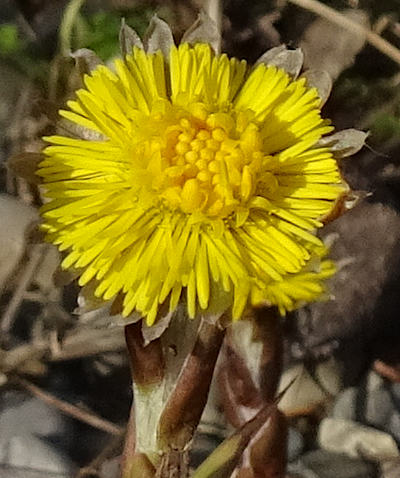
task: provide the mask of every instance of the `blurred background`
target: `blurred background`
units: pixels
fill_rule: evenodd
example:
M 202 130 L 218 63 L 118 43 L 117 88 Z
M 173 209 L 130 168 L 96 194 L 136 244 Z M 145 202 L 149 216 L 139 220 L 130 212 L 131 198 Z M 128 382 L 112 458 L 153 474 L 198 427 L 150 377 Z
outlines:
M 400 478 L 400 234 L 400 0 L 338 0 L 312 1 L 258 0 L 224 0 L 222 17 L 223 51 L 253 63 L 265 50 L 283 43 L 292 48 L 301 47 L 305 54 L 305 67 L 329 72 L 334 81 L 333 93 L 324 108 L 324 116 L 331 118 L 337 130 L 354 127 L 370 132 L 366 148 L 341 164 L 344 176 L 362 200 L 350 212 L 327 227 L 323 234 L 340 269 L 330 285 L 331 296 L 327 301 L 309 306 L 285 318 L 285 369 L 282 386 L 298 375 L 298 379 L 283 399 L 282 407 L 289 417 L 288 476 L 304 478 Z M 19 166 L 25 176 L 33 175 L 36 154 L 43 147 L 41 136 L 53 133 L 57 112 L 80 83 L 69 52 L 81 48 L 91 48 L 107 63 L 118 54 L 118 32 L 122 16 L 141 36 L 154 12 L 171 24 L 177 42 L 205 4 L 200 0 L 0 0 L 0 478 L 25 478 L 80 477 L 115 478 L 131 398 L 129 369 L 125 356 L 122 328 L 113 326 L 105 308 L 95 312 L 81 310 L 78 318 L 78 286 L 59 270 L 60 256 L 52 246 L 43 245 L 37 229 L 40 194 L 37 186 L 17 176 Z M 206 410 L 193 453 L 193 463 L 199 463 L 230 430 L 221 416 L 217 392 L 212 392 L 214 407 Z M 32 171 L 26 171 L 27 152 L 32 160 Z M 332 8 L 323 19 L 321 5 Z M 346 20 L 357 23 L 362 29 L 352 28 Z M 13 156 L 13 169 L 5 164 Z

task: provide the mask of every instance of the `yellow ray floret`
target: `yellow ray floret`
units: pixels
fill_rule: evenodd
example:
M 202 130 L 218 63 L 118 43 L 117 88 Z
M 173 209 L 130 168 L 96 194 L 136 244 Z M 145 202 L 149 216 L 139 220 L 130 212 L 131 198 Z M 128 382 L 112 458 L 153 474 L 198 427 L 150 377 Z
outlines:
M 240 318 L 246 305 L 265 303 L 278 306 L 282 313 L 319 296 L 323 291 L 322 280 L 333 273 L 331 262 L 317 260 L 326 252 L 314 233 L 345 189 L 336 162 L 328 148 L 315 145 L 322 136 L 332 130 L 328 121 L 321 118 L 317 90 L 308 88 L 304 79 L 293 80 L 284 70 L 261 64 L 249 70 L 246 62 L 215 55 L 208 44 L 182 45 L 172 48 L 167 63 L 160 52 L 148 54 L 136 47 L 125 59 L 116 61 L 114 72 L 103 65 L 84 78 L 84 87 L 60 114 L 81 127 L 95 131 L 100 139 L 94 141 L 60 136 L 47 137 L 48 146 L 38 172 L 43 179 L 45 195 L 49 200 L 41 210 L 48 239 L 67 252 L 62 266 L 80 270 L 80 285 L 94 284 L 96 296 L 108 300 L 121 296 L 123 316 L 138 311 L 152 325 L 162 304 L 167 303 L 172 311 L 180 301 L 186 301 L 189 317 L 207 313 L 220 313 L 231 307 L 233 320 Z

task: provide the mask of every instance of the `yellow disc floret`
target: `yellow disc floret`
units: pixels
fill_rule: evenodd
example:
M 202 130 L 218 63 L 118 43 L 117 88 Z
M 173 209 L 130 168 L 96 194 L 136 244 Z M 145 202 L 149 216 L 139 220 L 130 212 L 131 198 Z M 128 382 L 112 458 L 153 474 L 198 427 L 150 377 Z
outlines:
M 226 218 L 239 211 L 248 210 L 249 201 L 255 192 L 257 183 L 261 173 L 266 173 L 270 159 L 262 150 L 262 137 L 256 123 L 251 121 L 251 112 L 231 112 L 208 113 L 204 105 L 197 104 L 185 111 L 178 107 L 171 107 L 163 116 L 159 114 L 149 118 L 153 126 L 151 136 L 145 141 L 146 145 L 138 145 L 136 152 L 141 151 L 143 156 L 139 160 L 151 175 L 147 183 L 154 194 L 168 209 L 180 211 L 187 214 L 200 213 L 209 218 Z M 147 151 L 152 151 L 150 157 Z

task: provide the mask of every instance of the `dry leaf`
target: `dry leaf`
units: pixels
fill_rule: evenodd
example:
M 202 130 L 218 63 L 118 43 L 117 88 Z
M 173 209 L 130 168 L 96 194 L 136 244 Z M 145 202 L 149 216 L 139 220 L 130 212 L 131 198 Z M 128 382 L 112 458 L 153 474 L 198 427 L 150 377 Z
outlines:
M 342 71 L 352 65 L 356 56 L 362 49 L 366 42 L 366 37 L 359 34 L 340 27 L 325 19 L 321 18 L 317 18 L 305 31 L 300 46 L 303 50 L 305 55 L 305 66 L 311 69 L 327 71 L 334 81 L 339 76 Z M 368 28 L 369 26 L 368 16 L 364 11 L 351 9 L 342 13 L 348 18 Z
M 0 291 L 6 284 L 8 279 L 19 263 L 24 253 L 26 245 L 26 240 L 25 235 L 31 224 L 39 219 L 38 218 L 36 210 L 11 196 L 4 194 L 0 196 L 0 215 L 1 219 L 0 242 Z

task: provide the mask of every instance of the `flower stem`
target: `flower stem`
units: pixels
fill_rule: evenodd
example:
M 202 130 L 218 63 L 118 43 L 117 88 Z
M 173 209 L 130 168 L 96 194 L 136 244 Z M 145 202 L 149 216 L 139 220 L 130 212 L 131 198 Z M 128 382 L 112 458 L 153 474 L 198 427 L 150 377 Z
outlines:
M 208 393 L 216 362 L 225 332 L 217 326 L 203 321 L 199 328 L 197 338 L 192 351 L 188 356 L 181 371 L 178 381 L 166 404 L 160 419 L 159 430 L 160 441 L 163 447 L 183 450 L 191 439 L 199 421 L 207 400 Z
M 202 320 L 191 320 L 187 317 L 185 308 L 179 308 L 166 331 L 157 339 L 145 346 L 140 323 L 126 326 L 126 340 L 132 371 L 134 398 L 134 405 L 129 422 L 125 447 L 122 462 L 123 478 L 135 478 L 141 476 L 159 478 L 187 478 L 189 471 L 188 451 L 191 440 L 200 420 L 206 401 L 216 362 L 225 333 L 218 325 Z

